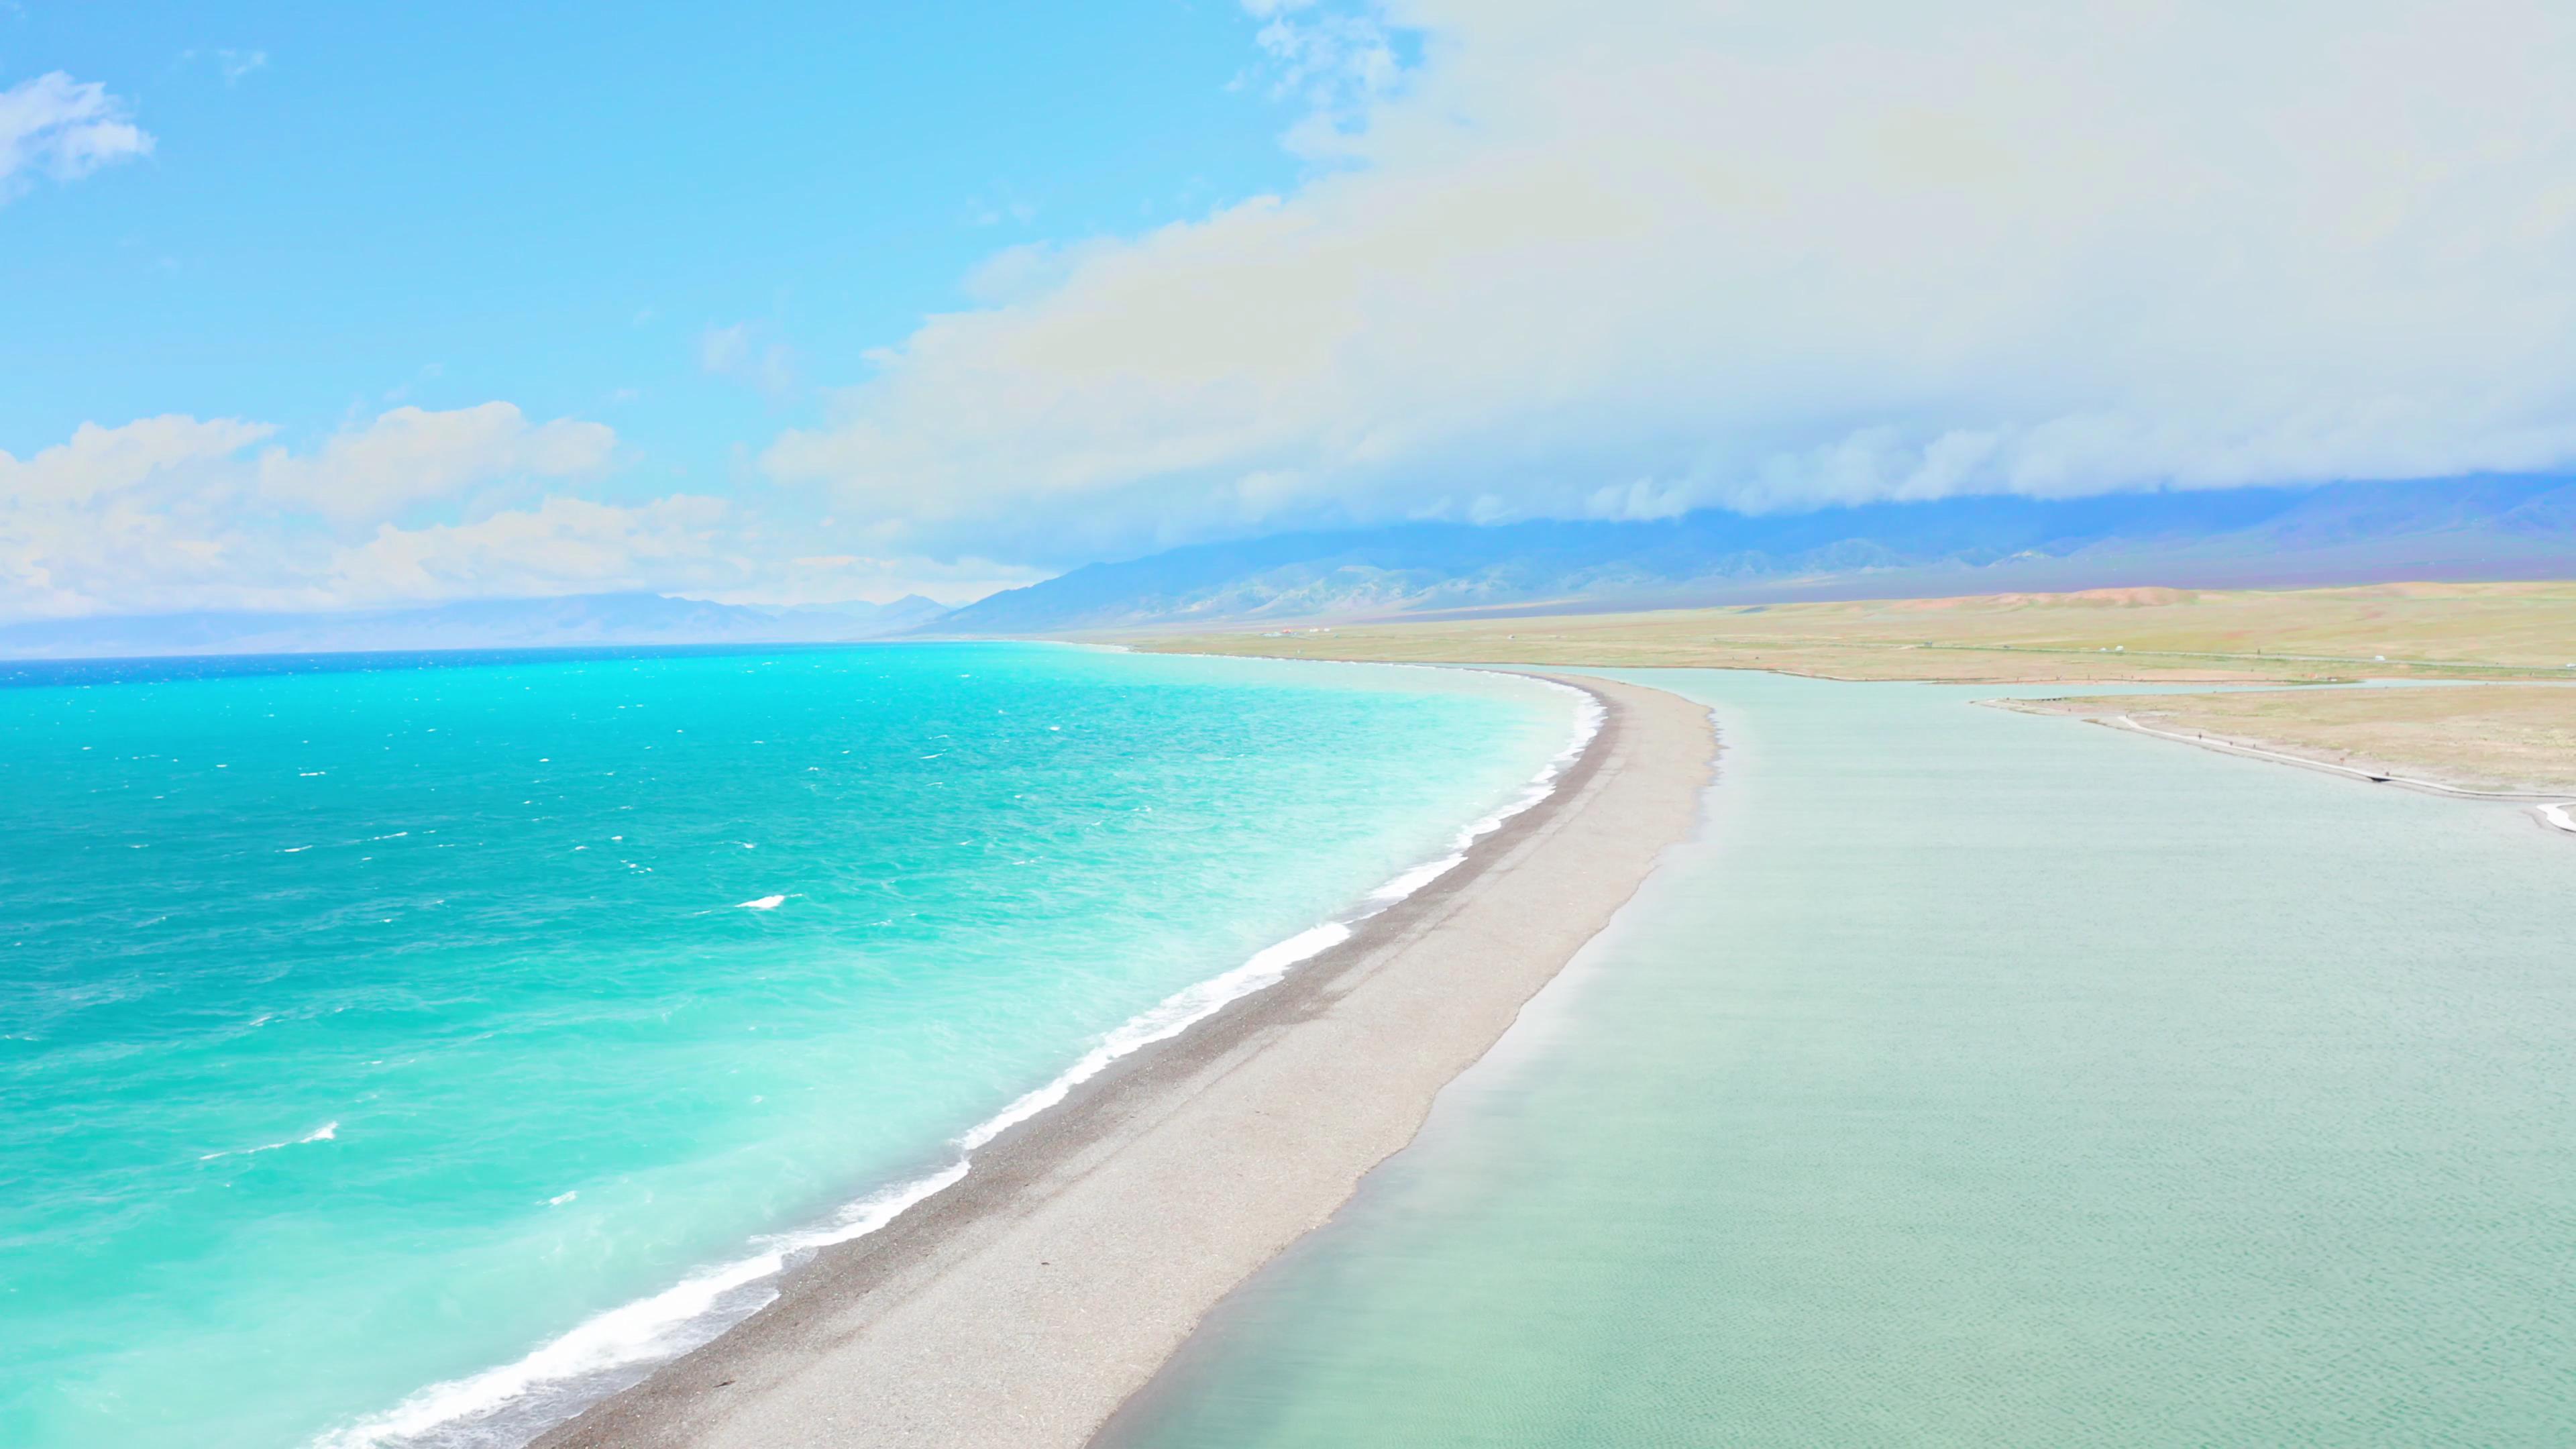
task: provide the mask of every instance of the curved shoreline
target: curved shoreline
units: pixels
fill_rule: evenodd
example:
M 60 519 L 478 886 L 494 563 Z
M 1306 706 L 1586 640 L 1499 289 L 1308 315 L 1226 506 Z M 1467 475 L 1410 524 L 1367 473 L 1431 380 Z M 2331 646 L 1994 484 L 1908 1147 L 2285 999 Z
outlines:
M 2003 697 L 1972 701 L 1978 704 L 2020 713 L 2075 718 L 2094 725 L 2144 735 L 2226 755 L 2263 761 L 2449 799 L 2530 806 L 2538 823 L 2561 832 L 2576 833 L 2576 802 L 2567 790 L 2483 789 L 2355 766 L 2270 740 L 2203 731 L 2191 733 L 2146 725 L 2129 714 L 2089 713 L 2047 706 L 2064 703 L 2081 704 L 2087 701 Z M 2534 684 L 2526 688 L 2563 688 L 2576 686 Z
M 1102 1035 L 1071 1066 L 946 1143 L 947 1156 L 923 1158 L 920 1171 L 888 1182 L 806 1225 L 754 1237 L 740 1256 L 697 1268 L 669 1287 L 594 1315 L 516 1359 L 422 1387 L 386 1411 L 329 1430 L 308 1449 L 381 1449 L 385 1446 L 523 1445 L 733 1328 L 775 1300 L 778 1284 L 820 1251 L 874 1234 L 916 1204 L 951 1187 L 971 1171 L 981 1150 L 1013 1127 L 1055 1106 L 1076 1088 L 1125 1056 L 1185 1032 L 1236 999 L 1264 990 L 1465 860 L 1474 844 L 1555 793 L 1563 776 L 1587 751 L 1605 715 L 1598 694 L 1551 678 L 1514 676 L 1576 700 L 1576 725 L 1567 743 L 1521 786 L 1518 795 L 1455 832 L 1442 855 L 1405 869 L 1342 911 L 1261 950 L 1234 968 L 1184 987 Z M 1511 671 L 1471 668 L 1452 672 L 1509 675 Z
M 825 1249 L 781 1282 L 778 1299 L 731 1330 L 539 1438 L 538 1446 L 1079 1445 L 1169 1356 L 1217 1299 L 1343 1203 L 1367 1170 L 1412 1139 L 1439 1087 L 1482 1054 L 1532 994 L 1630 897 L 1659 852 L 1693 825 L 1713 745 L 1704 710 L 1658 690 L 1563 679 L 1599 699 L 1606 718 L 1552 793 L 1467 848 L 1465 858 L 1266 989 L 1235 999 L 1176 1035 L 1125 1056 L 977 1151 L 974 1172 L 917 1203 L 871 1236 Z

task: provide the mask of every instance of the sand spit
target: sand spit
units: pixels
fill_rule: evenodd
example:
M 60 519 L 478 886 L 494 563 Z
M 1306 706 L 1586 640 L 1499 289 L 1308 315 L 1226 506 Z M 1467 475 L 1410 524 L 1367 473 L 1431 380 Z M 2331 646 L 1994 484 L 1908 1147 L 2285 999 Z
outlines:
M 1586 679 L 1609 711 L 1603 727 L 1551 797 L 1476 844 L 1465 862 L 1270 989 L 1237 1002 L 1179 1037 L 1132 1056 L 978 1152 L 973 1172 L 871 1236 L 824 1252 L 788 1278 L 777 1301 L 733 1330 L 544 1436 L 539 1449 L 800 1449 L 805 1446 L 1077 1447 L 1170 1356 L 1218 1299 L 1298 1237 L 1327 1221 L 1369 1169 L 1412 1139 L 1438 1090 L 1494 1043 L 1522 1006 L 1633 893 L 1661 851 L 1691 830 L 1715 745 L 1703 708 L 1656 690 Z

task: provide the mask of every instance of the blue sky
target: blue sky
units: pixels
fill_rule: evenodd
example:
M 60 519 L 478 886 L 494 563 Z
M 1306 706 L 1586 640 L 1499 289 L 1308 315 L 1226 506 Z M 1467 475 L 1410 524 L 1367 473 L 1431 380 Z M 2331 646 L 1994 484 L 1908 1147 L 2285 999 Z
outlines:
M 925 314 L 962 305 L 961 281 L 984 254 L 1030 237 L 1125 233 L 1293 181 L 1299 166 L 1276 143 L 1293 112 L 1257 78 L 1256 22 L 1231 6 L 1144 0 L 1126 5 L 766 6 L 753 24 L 680 7 L 28 5 L 0 21 L 0 84 L 51 70 L 106 85 L 154 139 L 150 157 L 21 198 L 0 215 L 0 262 L 12 278 L 0 356 L 11 380 L 0 445 L 23 457 L 89 422 L 178 413 L 263 418 L 304 439 L 396 399 L 435 409 L 509 398 L 532 415 L 598 417 L 653 461 L 639 477 L 722 474 L 732 448 L 799 414 L 812 381 L 861 376 L 866 350 L 899 342 Z M 735 325 L 794 358 L 783 397 L 701 366 L 705 332 Z
M 305 608 L 644 587 L 745 601 L 972 594 L 1082 563 L 1215 536 L 1409 518 L 1644 517 L 2000 492 L 2038 495 L 2554 469 L 2576 464 L 2576 16 L 2561 0 L 2086 0 L 2082 3 L 1704 0 L 1207 0 L 1095 6 L 774 6 L 743 16 L 632 7 L 115 6 L 13 0 L 0 26 L 0 619 L 215 606 Z

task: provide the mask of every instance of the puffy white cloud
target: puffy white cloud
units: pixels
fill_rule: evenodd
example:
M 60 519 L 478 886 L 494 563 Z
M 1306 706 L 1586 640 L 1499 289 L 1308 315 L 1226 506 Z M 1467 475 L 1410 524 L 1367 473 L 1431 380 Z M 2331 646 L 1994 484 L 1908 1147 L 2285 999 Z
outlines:
M 130 105 L 97 82 L 81 82 L 58 70 L 0 90 L 0 203 L 20 194 L 37 174 L 63 181 L 78 179 L 108 164 L 150 154 L 155 140 L 132 121 Z
M 368 573 L 351 559 L 377 558 L 381 594 L 408 595 L 426 578 L 470 576 L 458 540 L 426 541 L 408 554 L 383 531 L 363 546 L 343 543 L 346 530 L 438 500 L 479 519 L 496 551 L 495 577 L 536 578 L 536 544 L 489 520 L 515 493 L 595 473 L 608 463 L 617 439 L 602 425 L 568 419 L 532 427 L 514 405 L 493 403 L 444 413 L 402 407 L 300 453 L 278 445 L 251 452 L 278 431 L 271 424 L 165 415 L 111 427 L 84 423 L 69 440 L 20 460 L 0 451 L 0 617 L 201 607 L 322 607 L 355 600 Z M 564 549 L 566 581 L 599 575 L 598 555 Z M 652 548 L 649 529 L 629 539 L 640 551 Z M 594 519 L 594 534 L 613 536 Z
M 2557 467 L 2576 459 L 2576 88 L 2576 8 L 2549 0 L 2299 0 L 2258 7 L 2204 0 L 1743 3 L 1655 0 L 1577 8 L 1528 0 L 1400 0 L 1376 19 L 1421 36 L 1424 64 L 1390 80 L 1366 26 L 1319 30 L 1305 7 L 1264 5 L 1283 64 L 1357 70 L 1355 113 L 1330 117 L 1330 165 L 1298 189 L 1134 238 L 1009 256 L 982 278 L 989 306 L 927 321 L 820 426 L 779 437 L 763 463 L 914 540 L 974 541 L 1006 557 L 1060 559 L 1258 525 L 1403 516 L 1633 515 L 1998 490 L 2041 494 Z
M 271 443 L 278 430 L 268 423 L 165 415 L 110 428 L 86 423 L 67 441 L 19 459 L 0 451 L 0 619 L 211 608 L 300 609 L 649 588 L 767 603 L 893 598 L 916 589 L 954 602 L 1033 577 L 1029 570 L 972 559 L 819 552 L 836 534 L 831 522 L 690 494 L 611 502 L 567 492 L 611 465 L 618 441 L 606 426 L 571 419 L 533 426 L 513 405 L 493 403 L 443 413 L 403 407 L 300 451 Z
M 110 428 L 84 422 L 68 442 L 40 451 L 23 463 L 0 451 L 0 498 L 22 505 L 31 502 L 78 503 L 141 489 L 224 461 L 276 431 L 272 426 L 233 419 L 200 420 L 180 415 L 165 415 Z
M 121 588 L 162 599 L 209 587 L 233 601 L 246 597 L 233 583 L 241 538 L 236 521 L 247 488 L 239 454 L 274 429 L 238 420 L 163 416 L 110 428 L 85 423 L 68 442 L 39 451 L 22 461 L 0 451 L 0 615 L 90 613 Z
M 407 405 L 384 413 L 367 426 L 341 431 L 310 456 L 272 448 L 259 459 L 260 485 L 270 497 L 346 524 L 389 518 L 423 502 L 456 497 L 471 490 L 509 481 L 564 479 L 597 473 L 609 464 L 616 446 L 615 432 L 605 425 L 566 418 L 532 426 L 516 405 L 497 401 L 468 408 L 434 412 Z

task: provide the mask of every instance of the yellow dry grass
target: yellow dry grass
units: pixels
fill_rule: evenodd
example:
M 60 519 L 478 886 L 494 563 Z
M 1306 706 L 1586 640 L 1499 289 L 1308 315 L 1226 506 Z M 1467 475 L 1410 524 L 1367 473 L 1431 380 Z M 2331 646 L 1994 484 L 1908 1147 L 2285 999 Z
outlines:
M 2080 714 L 2125 713 L 2155 728 L 2207 734 L 2282 752 L 2481 789 L 2576 788 L 2576 690 L 2528 682 L 2576 680 L 2576 581 L 2476 584 L 2413 583 L 2307 590 L 2102 589 L 2079 592 L 1410 622 L 1125 636 L 1120 642 L 1156 651 L 1419 662 L 1504 662 L 1612 667 L 1748 668 L 1841 679 L 1989 682 L 2320 682 L 2368 679 L 2519 680 L 2525 684 L 2434 689 L 2306 690 L 2046 702 L 2038 707 Z
M 2198 735 L 2368 770 L 2479 790 L 2576 790 L 2576 686 L 2498 684 L 2449 688 L 2268 691 L 2167 696 L 2073 698 L 2024 702 L 2019 708 L 2100 718 L 2124 716 L 2157 730 Z
M 2092 680 L 2305 682 L 2370 678 L 2493 679 L 2576 678 L 2576 581 L 2467 584 L 2416 583 L 2306 590 L 2103 589 L 2061 594 L 2010 594 L 1941 599 L 1802 603 L 1646 612 L 1404 621 L 1283 630 L 1255 628 L 1110 636 L 1134 647 L 1158 651 L 1397 661 L 1512 662 L 1620 667 L 1752 668 L 1836 678 L 2015 682 Z

